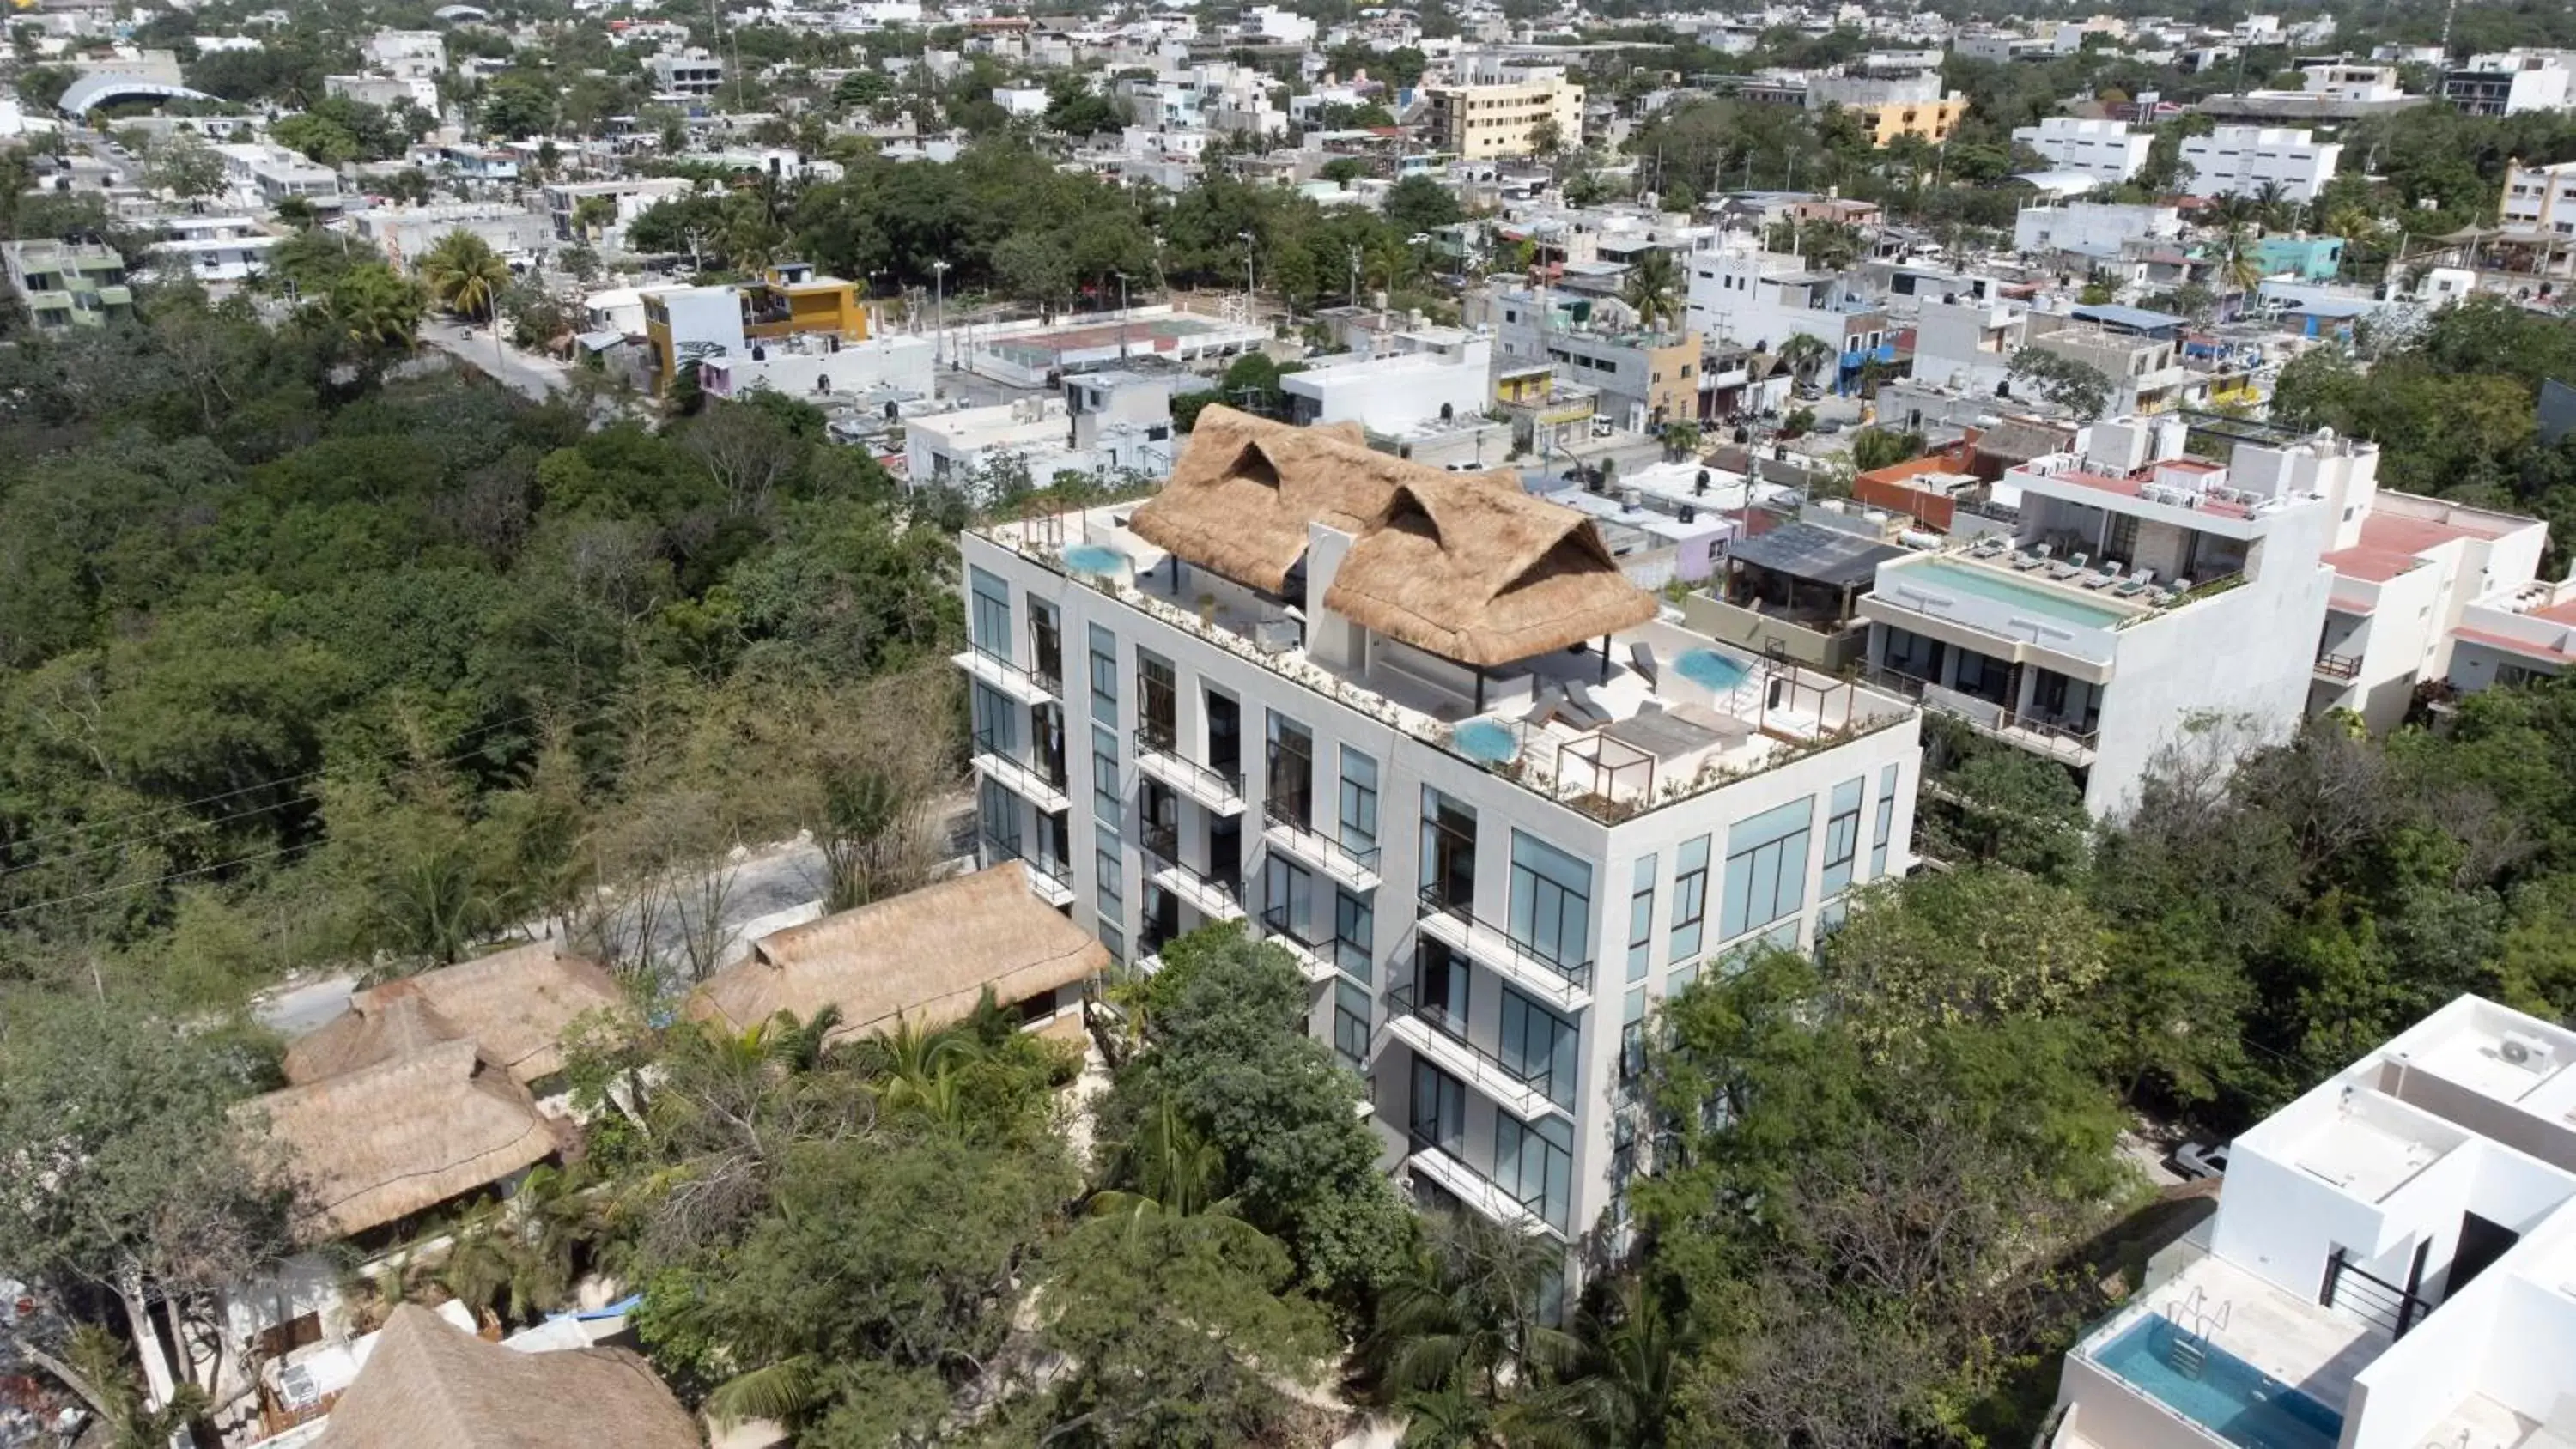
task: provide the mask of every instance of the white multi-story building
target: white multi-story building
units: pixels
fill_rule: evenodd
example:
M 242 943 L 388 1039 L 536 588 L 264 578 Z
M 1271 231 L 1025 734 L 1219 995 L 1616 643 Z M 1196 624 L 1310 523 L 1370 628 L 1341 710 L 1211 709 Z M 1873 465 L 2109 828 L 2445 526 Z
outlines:
M 2459 1449 L 2540 1449 L 2576 1439 L 2576 1033 L 2474 996 L 2462 996 L 2234 1140 L 2214 1218 L 2150 1261 L 2144 1291 L 2078 1343 L 2064 1361 L 2052 1449 Z
M 361 52 L 368 70 L 374 74 L 410 79 L 434 79 L 447 70 L 447 57 L 443 34 L 439 32 L 383 30 L 375 33 L 362 43 Z
M 2335 572 L 2311 690 L 2311 711 L 2349 710 L 2375 730 L 2383 731 L 2403 722 L 2420 684 L 2452 677 L 2456 650 L 2475 647 L 2480 613 L 2505 612 L 2534 597 L 2548 529 L 2540 520 L 2373 488 L 2356 488 L 2347 494 L 2346 508 L 2359 507 L 2358 517 L 2339 522 L 2334 550 L 2324 560 Z M 2497 625 L 2492 632 L 2506 640 L 2517 636 L 2511 625 Z
M 2107 186 L 2125 183 L 2146 164 L 2153 137 L 2133 131 L 2126 123 L 2114 120 L 2050 116 L 2035 125 L 2018 127 L 2011 134 L 2015 143 L 2030 147 L 2056 169 L 2079 171 Z
M 2576 234 L 2576 160 L 2545 166 L 2526 166 L 2510 161 L 2501 193 L 2500 225 L 2506 229 L 2560 236 Z
M 2316 141 L 2308 129 L 2220 125 L 2208 135 L 2184 140 L 2180 155 L 2192 191 L 2203 196 L 2256 196 L 2266 185 L 2278 184 L 2286 201 L 2308 204 L 2335 175 L 2341 151 L 2340 143 Z
M 2226 465 L 2185 455 L 2182 422 L 2132 419 L 2094 424 L 2081 451 L 2047 455 L 2005 471 L 2000 486 L 2018 495 L 2018 520 L 1996 532 L 1961 532 L 1949 548 L 1883 563 L 1859 611 L 1873 623 L 1868 656 L 1874 675 L 1990 736 L 2066 765 L 2081 781 L 2088 809 L 2105 816 L 2128 808 L 2152 759 L 2197 714 L 2229 719 L 2228 738 L 2249 744 L 2286 737 L 2303 719 L 2334 572 L 2325 563 L 2348 498 L 2358 512 L 2376 478 L 2377 447 L 2322 435 L 2296 442 L 2239 441 Z
M 1792 337 L 1809 336 L 1827 344 L 1837 355 L 1816 380 L 1830 384 L 1852 383 L 1868 360 L 1894 361 L 1897 338 L 1882 305 L 1858 294 L 1844 274 L 1810 268 L 1797 256 L 1769 251 L 1747 233 L 1728 232 L 1710 238 L 1686 257 L 1688 328 L 1722 346 L 1743 346 L 1759 352 L 1778 352 Z
M 1418 1193 L 1575 1245 L 1618 1241 L 1636 1130 L 1631 1091 L 1651 1005 L 1711 964 L 1763 943 L 1802 949 L 1841 919 L 1850 891 L 1908 868 L 1919 720 L 1904 703 L 1844 680 L 1723 648 L 1660 621 L 1656 599 L 1629 583 L 1585 516 L 1525 494 L 1510 475 L 1449 473 L 1366 450 L 1341 429 L 1289 427 L 1210 407 L 1166 490 L 1147 502 L 976 530 L 962 539 L 972 648 L 956 659 L 969 675 L 985 856 L 1029 859 L 1038 888 L 1139 970 L 1158 970 L 1162 945 L 1203 923 L 1239 921 L 1294 955 L 1314 989 L 1311 1028 L 1371 1079 L 1376 1128 Z
M 660 52 L 649 59 L 648 66 L 656 95 L 712 96 L 720 89 L 724 78 L 724 61 L 701 47 L 689 47 L 683 50 Z
M 222 143 L 213 148 L 223 158 L 227 182 L 235 198 L 256 205 L 272 205 L 288 197 L 329 198 L 340 195 L 339 174 L 285 147 L 262 143 Z
M 2444 75 L 2442 94 L 2445 100 L 2467 114 L 2492 117 L 2542 110 L 2563 110 L 2576 103 L 2576 52 L 2518 49 L 2506 52 L 2476 56 Z
M 1491 339 L 1452 328 L 1418 328 L 1392 335 L 1397 351 L 1380 357 L 1349 354 L 1310 358 L 1306 369 L 1282 378 L 1280 384 L 1290 401 L 1291 421 L 1301 425 L 1353 422 L 1370 432 L 1390 436 L 1430 420 L 1470 420 L 1482 415 L 1490 396 Z
M 153 224 L 160 237 L 147 252 L 152 272 L 163 281 L 187 276 L 209 285 L 237 283 L 264 273 L 270 252 L 283 238 L 264 232 L 247 216 L 183 216 L 164 217 Z
M 1027 82 L 1016 82 L 992 88 L 991 98 L 1006 114 L 1015 118 L 1035 118 L 1044 116 L 1052 101 L 1046 87 Z
M 621 179 L 553 184 L 543 187 L 543 197 L 557 243 L 568 245 L 591 245 L 611 254 L 626 251 L 626 230 L 641 214 L 662 202 L 690 194 L 696 183 L 684 177 L 632 177 Z M 602 204 L 586 207 L 594 199 Z

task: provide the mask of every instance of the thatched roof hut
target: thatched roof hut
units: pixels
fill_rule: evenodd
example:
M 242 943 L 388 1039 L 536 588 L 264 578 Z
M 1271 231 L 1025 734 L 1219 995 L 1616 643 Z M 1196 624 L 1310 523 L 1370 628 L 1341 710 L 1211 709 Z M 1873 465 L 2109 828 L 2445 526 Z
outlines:
M 1383 521 L 1397 487 L 1425 468 L 1370 449 L 1356 424 L 1297 428 L 1216 405 L 1202 411 L 1167 486 L 1136 509 L 1129 526 L 1135 534 L 1185 561 L 1266 592 L 1280 593 L 1290 572 L 1306 553 L 1311 521 L 1356 534 Z
M 1324 596 L 1325 606 L 1378 633 L 1466 665 L 1489 666 L 1510 663 L 1648 622 L 1657 615 L 1655 599 L 1628 580 L 1587 516 L 1525 494 L 1510 475 L 1464 475 L 1427 471 L 1402 485 L 1382 525 L 1359 535 Z
M 416 1304 L 397 1306 L 356 1379 L 335 1405 L 315 1449 L 555 1449 L 585 1443 L 627 1449 L 697 1449 L 701 1442 L 695 1421 L 640 1357 L 624 1350 L 591 1348 L 529 1353 L 486 1342 Z
M 1214 406 L 1203 412 L 1169 485 L 1135 511 L 1129 525 L 1137 535 L 1188 562 L 1266 592 L 1279 593 L 1308 548 L 1310 522 L 1323 524 L 1356 539 L 1323 599 L 1326 606 L 1381 634 L 1466 664 L 1497 666 L 1650 621 L 1655 602 L 1626 579 L 1588 517 L 1527 495 L 1510 469 L 1462 475 L 1375 452 L 1347 428 L 1298 428 Z
M 711 977 L 690 996 L 687 1014 L 735 1030 L 749 1029 L 785 1010 L 806 1021 L 828 1006 L 842 1013 L 833 1040 L 883 1031 L 899 1017 L 925 1027 L 944 1024 L 969 1014 L 986 987 L 1004 1004 L 1023 1001 L 1093 976 L 1107 967 L 1108 953 L 1097 941 L 1030 893 L 1021 863 L 1013 861 L 765 936 L 746 958 Z
M 561 951 L 554 942 L 541 941 L 375 986 L 353 996 L 348 1011 L 289 1046 L 283 1066 L 291 1083 L 310 1084 L 399 1058 L 433 1043 L 468 1038 L 524 1085 L 562 1069 L 561 1035 L 583 1013 L 619 1007 L 624 1000 L 610 971 L 593 960 Z
M 564 1144 L 526 1091 L 503 1066 L 485 1059 L 471 1039 L 440 1041 L 389 1061 L 251 1100 L 240 1109 L 285 1150 L 289 1168 L 307 1192 L 314 1219 L 305 1229 L 310 1238 L 346 1237 L 389 1223 L 499 1180 L 548 1157 Z

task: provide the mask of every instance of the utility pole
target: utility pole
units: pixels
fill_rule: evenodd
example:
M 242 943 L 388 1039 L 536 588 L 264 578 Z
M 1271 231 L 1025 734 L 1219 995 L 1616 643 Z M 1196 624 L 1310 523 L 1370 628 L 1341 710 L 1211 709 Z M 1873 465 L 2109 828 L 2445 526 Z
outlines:
M 1128 355 L 1128 334 L 1129 314 L 1128 291 L 1129 275 L 1122 270 L 1114 273 L 1120 285 L 1119 357 L 1123 364 Z
M 945 351 L 944 299 L 944 276 L 950 265 L 943 260 L 934 260 L 932 267 L 935 279 L 935 315 L 934 368 L 940 363 Z
M 1246 248 L 1247 283 L 1246 306 L 1246 321 L 1249 325 L 1254 320 L 1257 304 L 1257 280 L 1253 233 L 1248 230 L 1238 233 Z

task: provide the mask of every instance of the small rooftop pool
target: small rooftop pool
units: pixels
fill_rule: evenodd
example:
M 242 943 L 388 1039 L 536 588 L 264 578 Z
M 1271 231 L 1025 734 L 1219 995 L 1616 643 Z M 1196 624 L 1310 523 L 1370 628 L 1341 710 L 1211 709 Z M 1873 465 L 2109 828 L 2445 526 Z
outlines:
M 2094 1362 L 2169 1409 L 2243 1449 L 2336 1449 L 2343 1428 L 2343 1414 L 2162 1316 L 2150 1314 L 2088 1354 Z
M 1682 652 L 1674 661 L 1674 671 L 1685 679 L 1721 694 L 1731 692 L 1750 675 L 1750 667 L 1713 649 L 1693 648 Z
M 1463 722 L 1452 730 L 1452 746 L 1458 753 L 1472 760 L 1491 765 L 1509 762 L 1518 753 L 1518 742 L 1510 729 L 1498 721 L 1479 718 Z
M 1119 550 L 1102 545 L 1084 543 L 1067 546 L 1063 552 L 1064 562 L 1073 573 L 1087 575 L 1111 575 L 1121 572 L 1128 564 L 1127 556 Z

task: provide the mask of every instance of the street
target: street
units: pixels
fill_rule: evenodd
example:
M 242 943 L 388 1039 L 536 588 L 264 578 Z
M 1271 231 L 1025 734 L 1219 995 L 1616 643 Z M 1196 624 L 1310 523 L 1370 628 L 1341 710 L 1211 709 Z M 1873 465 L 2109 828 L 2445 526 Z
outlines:
M 446 319 L 424 317 L 418 333 L 419 344 L 447 353 L 481 370 L 532 401 L 540 401 L 567 385 L 566 365 L 546 358 L 535 357 L 495 340 L 492 327 L 468 327 Z

